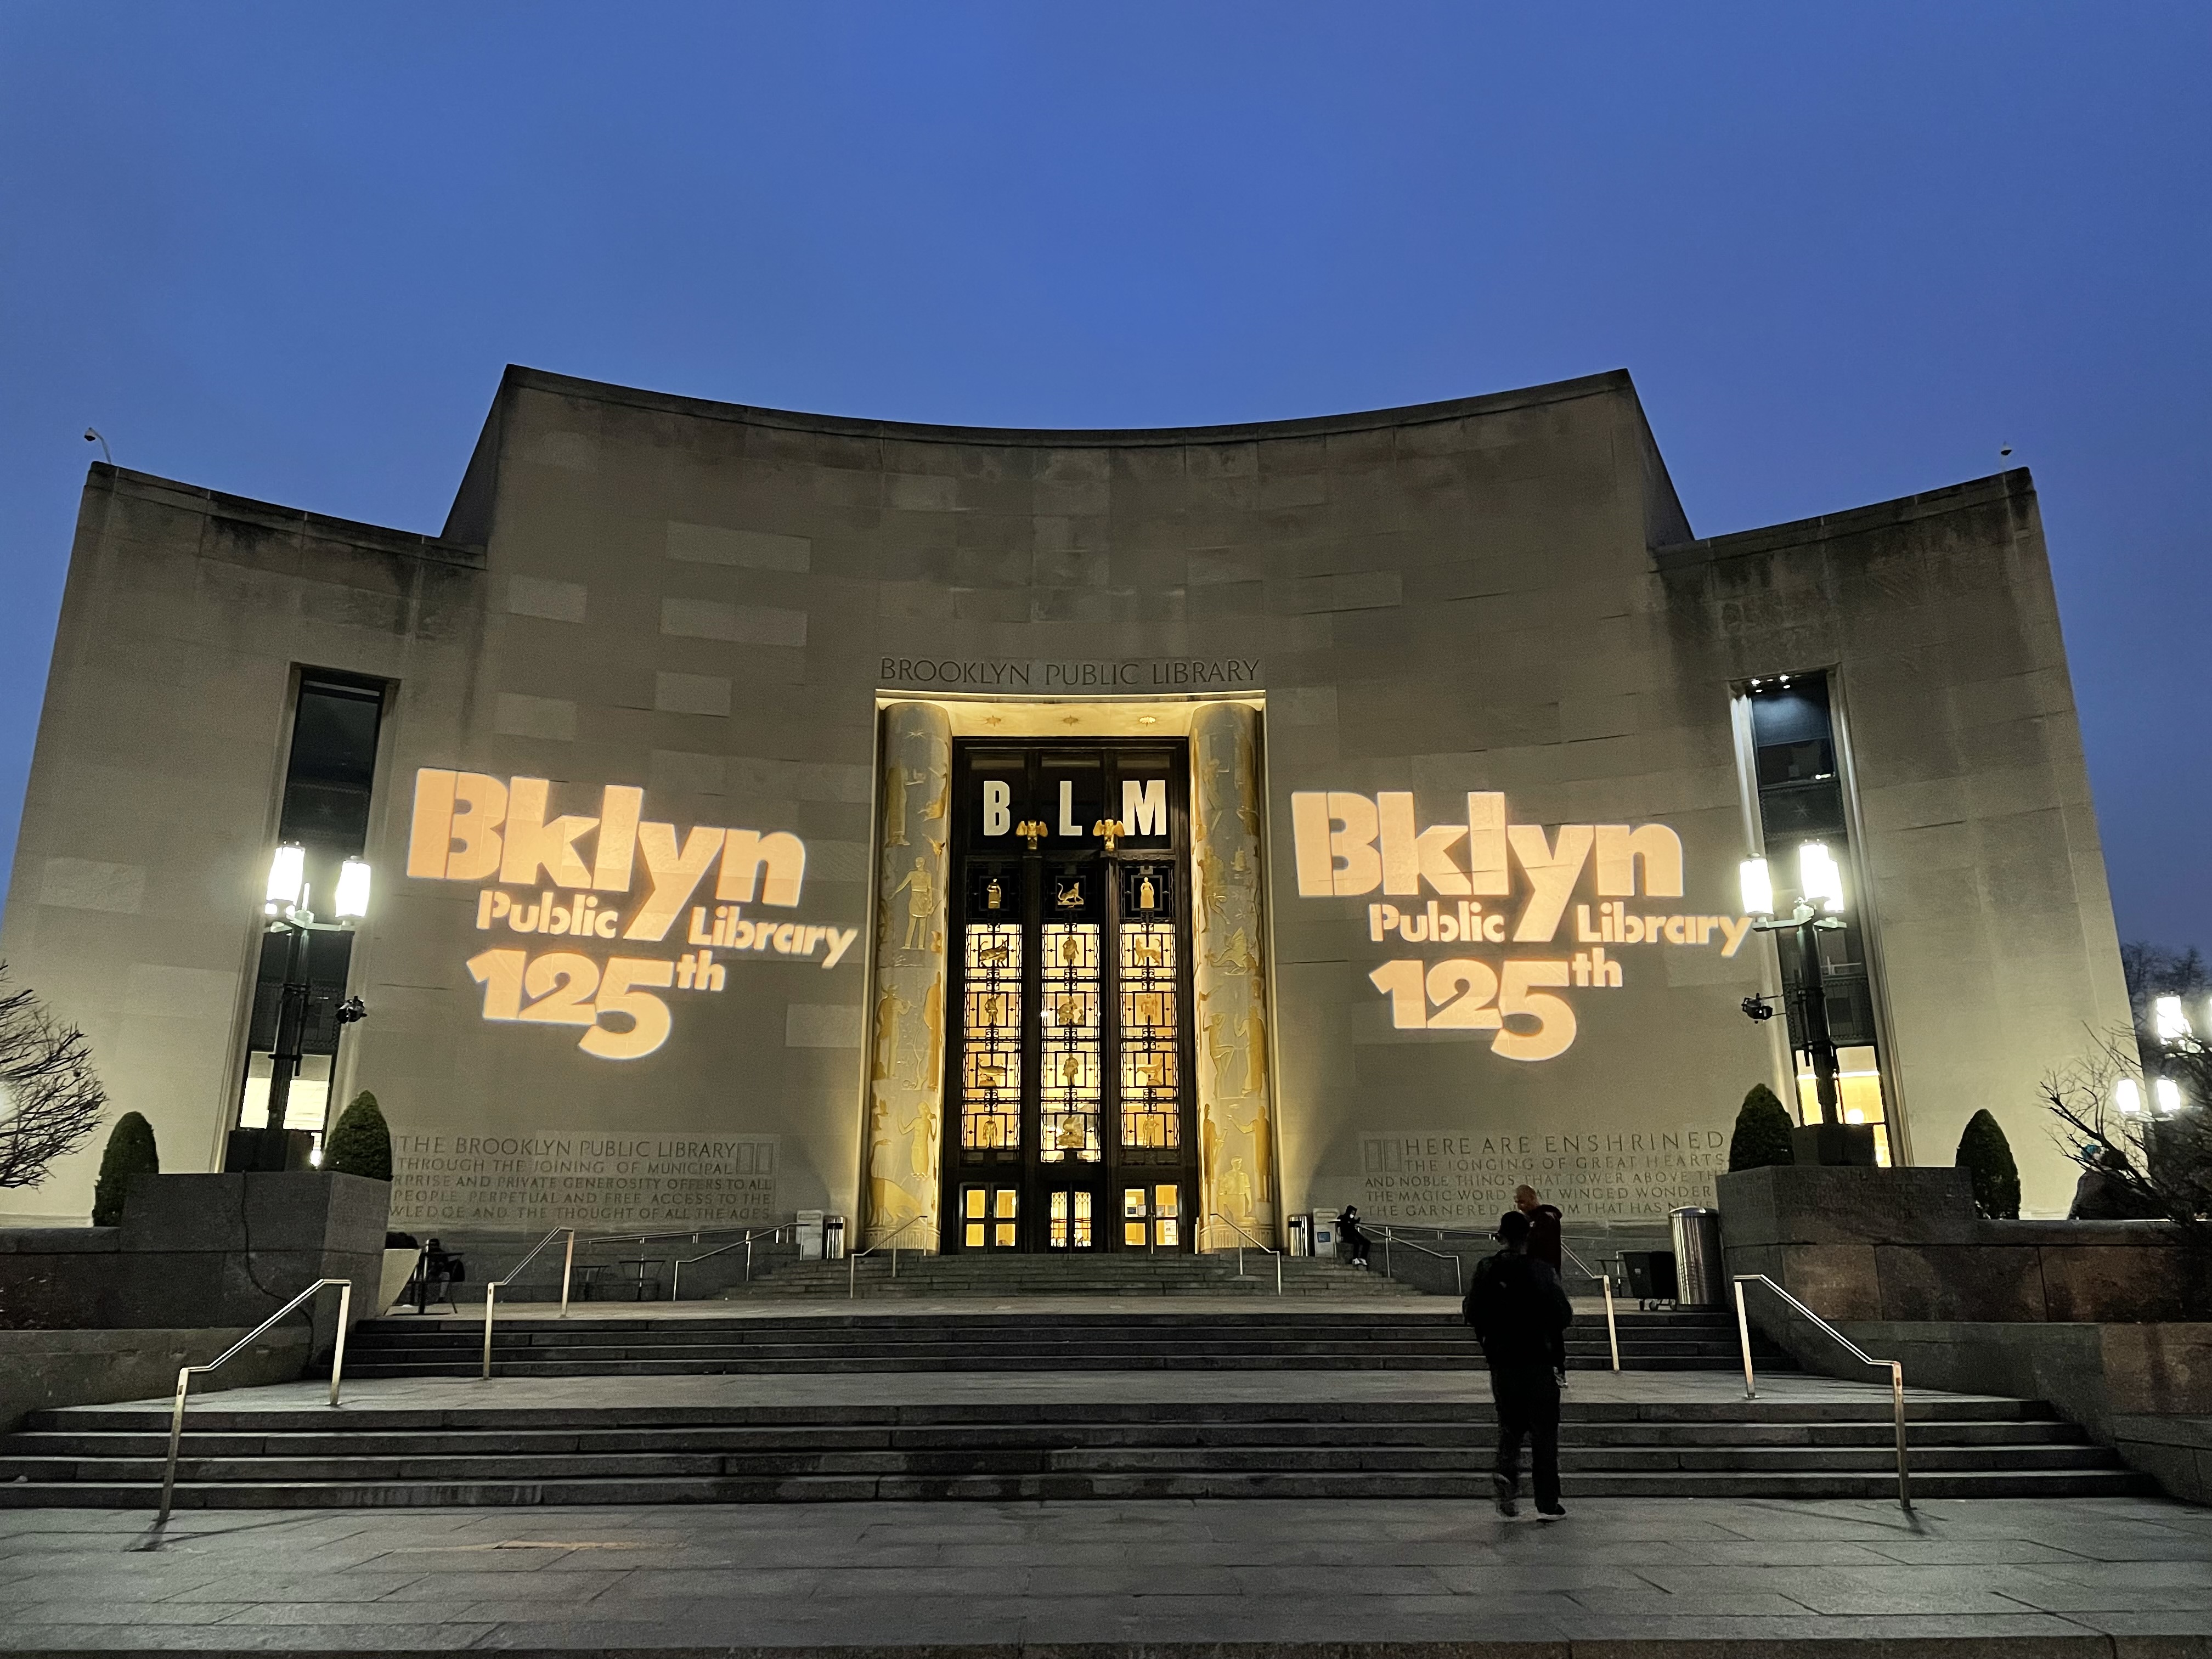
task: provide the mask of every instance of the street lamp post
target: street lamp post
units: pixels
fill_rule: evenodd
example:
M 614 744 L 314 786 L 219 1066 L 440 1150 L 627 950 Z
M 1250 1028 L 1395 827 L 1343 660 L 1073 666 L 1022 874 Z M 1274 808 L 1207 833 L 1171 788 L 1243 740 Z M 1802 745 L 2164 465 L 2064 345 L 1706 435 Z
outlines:
M 285 1125 L 290 1089 L 302 1060 L 309 988 L 307 975 L 308 939 L 315 933 L 352 933 L 352 924 L 365 916 L 370 888 L 370 866 L 360 859 L 346 859 L 341 868 L 333 905 L 337 921 L 320 921 L 308 907 L 310 894 L 304 879 L 305 850 L 295 842 L 277 847 L 271 862 L 264 905 L 268 934 L 287 934 L 284 972 L 271 1056 L 266 1121 L 255 1164 L 261 1169 L 283 1170 L 289 1156 Z M 368 1012 L 358 997 L 347 997 L 338 1006 L 336 1018 L 342 1027 L 364 1018 Z
M 1823 842 L 1808 841 L 1799 849 L 1799 897 L 1787 918 L 1775 915 L 1771 872 L 1765 858 L 1745 860 L 1741 868 L 1742 900 L 1755 930 L 1770 933 L 1795 930 L 1801 968 L 1798 988 L 1800 1028 L 1814 1071 L 1816 1097 L 1820 1109 L 1823 1162 L 1827 1162 L 1831 1141 L 1841 1162 L 1842 1121 L 1837 1079 L 1837 1048 L 1829 1028 L 1818 939 L 1820 933 L 1844 928 L 1841 869 Z M 1746 1012 L 1761 1005 L 1754 1018 L 1767 1017 L 1760 999 L 1747 999 Z

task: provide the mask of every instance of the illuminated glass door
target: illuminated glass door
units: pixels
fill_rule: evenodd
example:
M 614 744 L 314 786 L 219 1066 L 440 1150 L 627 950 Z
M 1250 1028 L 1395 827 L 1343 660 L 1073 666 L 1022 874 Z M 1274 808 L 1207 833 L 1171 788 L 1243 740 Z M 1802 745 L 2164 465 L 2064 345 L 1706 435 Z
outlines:
M 977 1183 L 962 1187 L 958 1208 L 962 1248 L 971 1250 L 1019 1249 L 1020 1194 L 1018 1187 Z
M 1159 1183 L 1122 1186 L 1122 1246 L 1128 1250 L 1180 1250 L 1183 1237 L 1182 1193 L 1179 1184 Z
M 947 1196 L 962 1218 L 954 1248 L 1055 1251 L 1188 1249 L 1188 1206 L 1196 1187 L 1192 1139 L 1185 750 L 1180 744 L 959 744 L 955 757 L 953 995 L 944 1139 Z M 996 1212 L 981 1216 L 979 1243 L 966 1209 L 972 1192 L 1014 1194 L 1014 1245 L 1001 1244 Z M 1145 1200 L 1141 1240 L 1124 1222 L 1125 1188 L 1141 1189 Z

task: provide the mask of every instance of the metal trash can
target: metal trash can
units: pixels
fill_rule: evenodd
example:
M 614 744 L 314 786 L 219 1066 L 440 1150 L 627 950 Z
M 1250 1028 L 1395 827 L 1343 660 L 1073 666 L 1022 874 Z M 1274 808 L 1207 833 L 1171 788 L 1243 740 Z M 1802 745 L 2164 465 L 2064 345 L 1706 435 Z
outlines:
M 824 1216 L 823 1223 L 823 1259 L 826 1261 L 842 1260 L 845 1255 L 846 1218 L 842 1215 L 830 1214 Z
M 1674 1209 L 1669 1212 L 1671 1238 L 1676 1263 L 1679 1304 L 1684 1307 L 1720 1307 L 1726 1300 L 1726 1273 L 1722 1246 L 1719 1212 L 1715 1209 L 1692 1206 Z
M 1312 1216 L 1309 1213 L 1294 1213 L 1288 1218 L 1289 1231 L 1289 1254 L 1295 1257 L 1309 1257 L 1313 1255 Z
M 817 1209 L 796 1211 L 794 1233 L 800 1261 L 821 1260 L 823 1255 L 824 1212 Z
M 1338 1256 L 1338 1231 L 1334 1218 L 1316 1212 L 1311 1217 L 1311 1253 L 1318 1258 L 1334 1259 Z
M 1625 1251 L 1620 1255 L 1631 1293 L 1642 1306 L 1655 1303 L 1675 1303 L 1679 1298 L 1675 1255 L 1668 1251 Z

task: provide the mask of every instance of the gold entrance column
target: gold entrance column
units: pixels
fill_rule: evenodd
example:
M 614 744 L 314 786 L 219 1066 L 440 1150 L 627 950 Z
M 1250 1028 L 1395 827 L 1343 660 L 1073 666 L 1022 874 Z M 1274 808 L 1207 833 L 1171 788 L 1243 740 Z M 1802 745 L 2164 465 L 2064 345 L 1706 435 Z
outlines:
M 1261 842 L 1263 814 L 1257 763 L 1258 716 L 1252 708 L 1234 703 L 1202 708 L 1192 720 L 1191 746 L 1194 890 L 1193 923 L 1198 1115 L 1200 1140 L 1200 1249 L 1234 1249 L 1240 1227 L 1253 1239 L 1278 1244 L 1267 1018 Z
M 872 1248 L 896 1233 L 902 1248 L 938 1249 L 948 957 L 949 791 L 951 769 L 951 725 L 945 712 L 927 703 L 892 704 L 884 711 L 880 821 L 867 1136 L 866 1243 Z

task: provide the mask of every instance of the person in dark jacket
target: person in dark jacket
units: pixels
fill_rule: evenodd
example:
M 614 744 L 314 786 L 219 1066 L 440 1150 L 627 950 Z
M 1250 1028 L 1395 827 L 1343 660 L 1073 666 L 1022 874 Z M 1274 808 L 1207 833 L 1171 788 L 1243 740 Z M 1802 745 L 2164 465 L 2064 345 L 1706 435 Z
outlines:
M 1361 1227 L 1359 1215 L 1356 1206 L 1347 1206 L 1338 1216 L 1340 1255 L 1358 1267 L 1365 1268 L 1369 1266 L 1369 1242 Z
M 2124 1178 L 2131 1169 L 2126 1154 L 2117 1147 L 2085 1146 L 2081 1155 L 2086 1167 L 2079 1180 L 2067 1218 L 2070 1220 L 2118 1220 L 2160 1218 L 2157 1211 L 2142 1201 L 2130 1188 Z
M 1496 1507 L 1505 1517 L 1516 1515 L 1520 1443 L 1524 1436 L 1529 1440 L 1534 1492 L 1539 1514 L 1549 1519 L 1562 1516 L 1558 1465 L 1559 1390 L 1552 1365 L 1556 1342 L 1572 1317 L 1572 1307 L 1556 1270 L 1529 1254 L 1530 1219 L 1518 1209 L 1503 1215 L 1495 1235 L 1504 1248 L 1479 1264 L 1462 1310 L 1486 1356 L 1499 1430 L 1494 1487 Z
M 1562 1213 L 1557 1206 L 1541 1202 L 1534 1188 L 1523 1184 L 1516 1188 L 1513 1198 L 1516 1209 L 1530 1219 L 1528 1253 L 1533 1258 L 1548 1263 L 1555 1273 L 1563 1273 L 1563 1251 Z
M 1513 1197 L 1516 1209 L 1530 1219 L 1529 1254 L 1532 1258 L 1548 1263 L 1555 1273 L 1564 1275 L 1562 1213 L 1555 1206 L 1541 1203 L 1535 1189 L 1525 1184 L 1517 1188 Z M 1563 1389 L 1567 1385 L 1565 1349 L 1563 1331 L 1555 1343 L 1553 1355 L 1554 1376 Z

